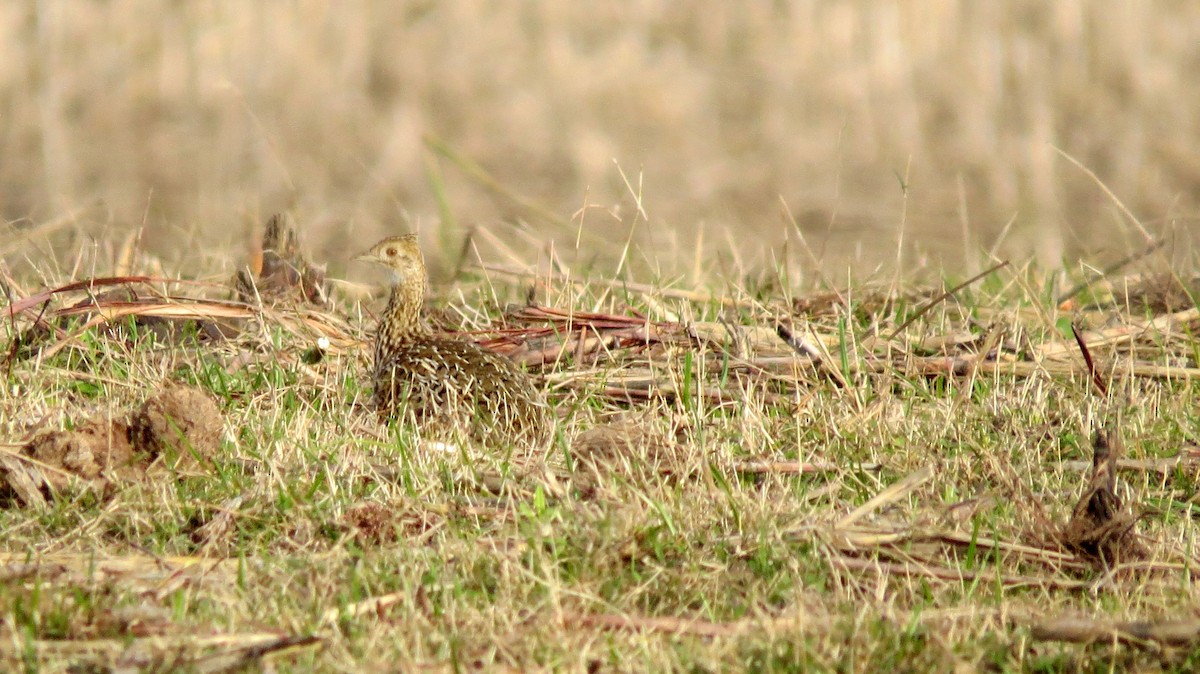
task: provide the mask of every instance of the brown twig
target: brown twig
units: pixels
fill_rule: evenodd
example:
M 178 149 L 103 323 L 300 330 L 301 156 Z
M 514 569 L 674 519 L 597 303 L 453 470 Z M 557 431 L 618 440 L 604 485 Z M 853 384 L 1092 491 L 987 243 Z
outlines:
M 1094 360 L 1078 326 L 1073 322 L 1071 328 L 1073 336 L 1082 354 L 1092 381 L 1095 386 L 1102 396 L 1107 397 L 1108 393 L 1108 387 L 1095 364 Z
M 795 336 L 783 322 L 777 322 L 776 327 L 776 332 L 780 339 L 799 355 L 810 359 L 815 369 L 824 375 L 837 387 L 843 389 L 849 388 L 844 374 L 835 368 L 828 365 L 827 360 L 819 349 L 813 347 Z

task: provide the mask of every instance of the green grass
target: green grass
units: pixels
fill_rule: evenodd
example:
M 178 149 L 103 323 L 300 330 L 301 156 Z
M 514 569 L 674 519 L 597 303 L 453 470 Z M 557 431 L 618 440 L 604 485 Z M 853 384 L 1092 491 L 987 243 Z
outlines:
M 736 311 L 712 301 L 658 297 L 597 282 L 548 289 L 540 299 L 551 306 L 727 323 L 723 339 L 695 343 L 684 330 L 648 349 L 615 348 L 562 360 L 541 372 L 561 419 L 544 467 L 499 450 L 433 454 L 411 441 L 411 428 L 381 428 L 367 408 L 366 351 L 350 344 L 308 364 L 300 359 L 314 339 L 290 323 L 248 328 L 229 343 L 173 342 L 147 334 L 88 331 L 51 358 L 26 357 L 5 363 L 0 438 L 12 453 L 37 429 L 70 427 L 87 417 L 130 409 L 168 379 L 199 386 L 218 400 L 226 433 L 219 452 L 201 466 L 98 489 L 69 484 L 41 510 L 9 501 L 0 512 L 0 662 L 11 671 L 57 671 L 86 663 L 220 671 L 217 658 L 280 636 L 317 636 L 318 642 L 268 656 L 278 671 L 342 671 L 366 666 L 643 671 L 1110 671 L 1110 667 L 1189 671 L 1196 650 L 1034 641 L 1032 626 L 1065 615 L 1117 621 L 1186 618 L 1199 597 L 1184 563 L 1196 537 L 1194 463 L 1160 473 L 1122 471 L 1118 492 L 1138 510 L 1151 565 L 1115 573 L 994 548 L 990 541 L 1044 548 L 1083 491 L 1088 474 L 1062 462 L 1091 460 L 1091 425 L 1120 421 L 1130 460 L 1171 457 L 1196 441 L 1198 385 L 1189 379 L 1120 375 L 1130 360 L 1194 365 L 1190 338 L 1151 331 L 1095 353 L 1116 368 L 1109 400 L 1097 395 L 1074 355 L 1025 374 L 982 368 L 963 376 L 922 369 L 942 356 L 968 356 L 996 325 L 1017 336 L 1003 358 L 1030 362 L 1028 350 L 1063 339 L 1059 318 L 1111 323 L 1112 312 L 1057 313 L 1044 292 L 1033 297 L 1018 288 L 1035 286 L 1033 273 L 1001 271 L 922 316 L 892 342 L 879 342 L 932 296 L 916 288 L 895 302 L 864 286 L 851 306 L 835 302 L 793 323 L 798 337 L 821 345 L 829 359 L 815 371 L 781 342 L 753 338 L 789 310 L 772 290 L 740 295 Z M 643 419 L 657 437 L 675 441 L 658 470 L 641 470 L 641 454 L 603 464 L 587 489 L 577 437 L 619 413 Z M 499 298 L 521 297 L 522 288 L 497 276 L 461 281 L 463 328 L 474 329 Z M 634 376 L 675 394 L 630 404 L 602 393 Z M 892 485 L 925 468 L 931 477 L 847 523 L 842 520 Z M 749 471 L 751 462 L 811 462 L 817 472 Z M 961 346 L 922 347 L 924 338 L 960 332 L 976 336 Z M 953 515 L 950 505 L 982 498 L 964 518 Z M 352 318 L 350 337 L 366 337 L 369 319 Z M 6 342 L 29 323 L 25 317 L 3 327 Z M 345 299 L 330 313 L 362 317 Z M 1142 319 L 1118 311 L 1119 324 Z

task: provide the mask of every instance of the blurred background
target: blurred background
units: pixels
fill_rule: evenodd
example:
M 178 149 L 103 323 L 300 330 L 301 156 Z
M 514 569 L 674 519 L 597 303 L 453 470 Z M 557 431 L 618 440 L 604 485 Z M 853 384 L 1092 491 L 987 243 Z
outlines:
M 269 213 L 289 207 L 306 227 L 307 247 L 333 268 L 384 234 L 412 229 L 445 258 L 470 230 L 483 258 L 534 263 L 553 249 L 566 260 L 615 260 L 630 243 L 630 259 L 651 273 L 703 275 L 710 262 L 789 269 L 795 274 L 934 268 L 967 273 L 994 255 L 1051 267 L 1108 261 L 1146 247 L 1146 234 L 1117 206 L 1116 197 L 1152 236 L 1169 237 L 1172 251 L 1188 250 L 1196 238 L 1200 176 L 1200 2 L 869 0 L 719 3 L 676 0 L 477 2 L 473 0 L 318 2 L 28 0 L 0 3 L 0 210 L 0 253 L 14 266 L 52 253 L 66 259 L 88 245 L 100 251 L 140 231 L 145 249 L 181 265 L 239 258 Z

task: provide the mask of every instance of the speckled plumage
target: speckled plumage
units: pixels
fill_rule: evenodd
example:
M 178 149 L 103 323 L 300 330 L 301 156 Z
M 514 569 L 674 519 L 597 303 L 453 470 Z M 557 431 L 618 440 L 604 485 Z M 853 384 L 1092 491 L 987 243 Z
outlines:
M 541 445 L 547 441 L 551 429 L 547 407 L 530 378 L 510 361 L 473 343 L 434 336 L 419 316 L 426 288 L 426 268 L 414 235 L 386 238 L 357 259 L 382 264 L 392 272 L 389 301 L 379 320 L 374 347 L 374 371 L 375 401 L 382 416 L 389 418 L 410 418 L 424 437 L 441 439 L 460 431 L 487 444 Z

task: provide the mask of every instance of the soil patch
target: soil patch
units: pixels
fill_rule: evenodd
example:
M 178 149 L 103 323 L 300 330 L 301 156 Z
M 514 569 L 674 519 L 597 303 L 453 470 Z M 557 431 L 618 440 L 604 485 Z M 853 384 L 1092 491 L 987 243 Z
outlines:
M 219 449 L 223 424 L 221 412 L 215 401 L 204 391 L 189 386 L 170 385 L 158 390 L 133 411 L 121 417 L 94 417 L 86 419 L 70 430 L 56 429 L 41 432 L 26 444 L 17 455 L 0 455 L 0 503 L 16 502 L 25 506 L 40 506 L 61 489 L 80 481 L 93 487 L 104 488 L 114 483 L 143 479 L 159 470 L 197 468 L 212 459 Z

